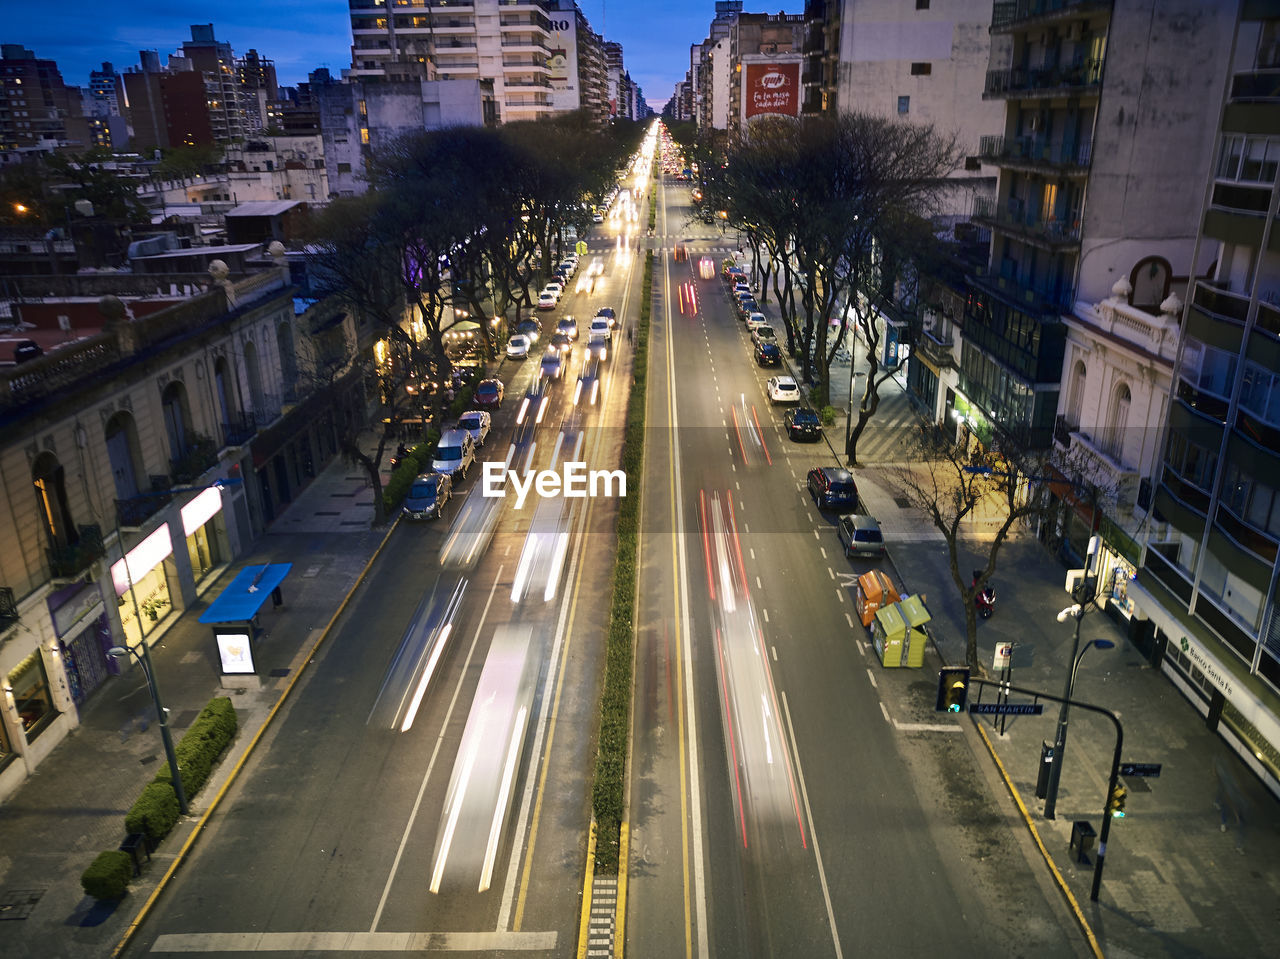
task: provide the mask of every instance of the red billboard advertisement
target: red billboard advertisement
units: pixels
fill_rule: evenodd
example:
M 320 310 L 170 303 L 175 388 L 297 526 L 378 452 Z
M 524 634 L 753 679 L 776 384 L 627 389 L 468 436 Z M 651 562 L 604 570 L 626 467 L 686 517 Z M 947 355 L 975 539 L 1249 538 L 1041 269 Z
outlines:
M 770 114 L 775 115 L 800 116 L 800 89 L 801 61 L 778 63 L 749 63 L 745 65 L 744 98 L 744 118 L 749 119 L 755 116 Z

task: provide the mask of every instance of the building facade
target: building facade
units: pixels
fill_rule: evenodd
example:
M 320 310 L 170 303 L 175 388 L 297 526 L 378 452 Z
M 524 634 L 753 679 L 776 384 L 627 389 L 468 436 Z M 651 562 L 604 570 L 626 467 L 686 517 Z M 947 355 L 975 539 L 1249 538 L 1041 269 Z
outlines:
M 1185 199 L 1200 212 L 1195 262 L 1208 264 L 1191 278 L 1182 319 L 1182 335 L 1155 484 L 1154 507 L 1140 568 L 1128 586 L 1139 615 L 1151 622 L 1149 655 L 1270 788 L 1280 794 L 1280 601 L 1276 589 L 1280 565 L 1280 455 L 1280 264 L 1273 239 L 1280 193 L 1280 125 L 1274 115 L 1280 92 L 1274 80 L 1280 61 L 1280 10 L 1274 3 L 1244 2 L 1221 62 L 1228 69 L 1215 137 L 1206 137 L 1213 161 L 1205 187 Z
M 49 150 L 63 147 L 78 150 L 88 149 L 95 141 L 84 115 L 82 95 L 79 88 L 66 86 L 55 62 L 36 58 L 34 53 L 18 44 L 2 44 L 0 48 L 0 152 L 16 152 L 24 150 Z

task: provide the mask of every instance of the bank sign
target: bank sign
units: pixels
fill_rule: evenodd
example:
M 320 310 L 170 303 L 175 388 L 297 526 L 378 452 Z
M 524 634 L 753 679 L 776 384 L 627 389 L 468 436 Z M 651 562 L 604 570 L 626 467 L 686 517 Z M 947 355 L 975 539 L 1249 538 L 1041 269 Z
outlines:
M 746 120 L 763 115 L 800 116 L 800 88 L 801 62 L 797 60 L 778 63 L 748 63 L 744 65 L 743 102 L 743 115 Z

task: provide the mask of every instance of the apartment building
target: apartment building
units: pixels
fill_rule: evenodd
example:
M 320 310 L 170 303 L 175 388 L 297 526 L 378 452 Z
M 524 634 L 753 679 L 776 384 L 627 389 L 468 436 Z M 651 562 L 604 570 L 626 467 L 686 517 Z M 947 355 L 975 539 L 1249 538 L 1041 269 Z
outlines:
M 577 58 L 579 25 L 587 22 L 576 9 L 571 18 L 565 0 L 481 0 L 444 4 L 421 0 L 406 0 L 389 9 L 384 0 L 348 0 L 353 34 L 351 78 L 362 80 L 456 80 L 491 81 L 500 121 L 530 120 L 558 111 L 553 71 L 566 69 L 567 63 L 552 64 L 553 54 L 568 60 L 567 48 L 554 38 L 559 26 L 573 20 L 575 55 L 591 88 L 589 103 L 598 97 L 599 78 L 594 51 Z M 585 77 L 580 74 L 572 85 L 582 88 Z
M 83 113 L 82 95 L 78 87 L 66 86 L 55 62 L 37 58 L 34 52 L 17 44 L 2 44 L 0 48 L 0 152 L 38 149 L 47 150 L 64 147 L 76 150 L 87 150 L 95 141 Z
M 730 24 L 728 33 L 729 75 L 727 128 L 731 137 L 740 136 L 745 131 L 746 121 L 755 113 L 743 91 L 748 74 L 745 64 L 749 61 L 763 70 L 767 64 L 796 64 L 795 68 L 788 66 L 780 73 L 796 86 L 790 98 L 796 105 L 795 111 L 787 110 L 791 115 L 798 115 L 801 98 L 800 82 L 804 33 L 804 16 L 800 14 L 757 14 L 739 13 Z M 789 80 L 794 71 L 794 81 Z
M 602 37 L 595 33 L 574 0 L 556 0 L 555 6 L 549 10 L 551 21 L 550 57 L 549 62 L 553 112 L 568 112 L 583 109 L 602 125 L 608 118 L 606 68 Z
M 180 53 L 204 78 L 206 106 L 212 135 L 216 142 L 227 143 L 244 135 L 249 127 L 246 117 L 247 109 L 236 58 L 229 42 L 215 40 L 213 24 L 190 25 L 191 39 L 183 42 Z
M 1205 265 L 1190 278 L 1182 317 L 1182 337 L 1168 398 L 1167 426 L 1155 476 L 1154 508 L 1140 567 L 1128 585 L 1129 598 L 1153 626 L 1148 653 L 1164 672 L 1275 793 L 1280 791 L 1280 600 L 1276 592 L 1280 553 L 1280 308 L 1280 260 L 1275 249 L 1276 211 L 1280 202 L 1280 124 L 1275 111 L 1280 100 L 1280 9 L 1273 3 L 1247 0 L 1231 10 L 1231 42 L 1219 52 L 1219 63 L 1229 74 L 1220 86 L 1215 136 L 1203 136 L 1211 152 L 1212 169 L 1199 190 L 1185 193 L 1197 216 L 1194 262 Z
M 10 278 L 13 308 L 26 336 L 44 344 L 45 354 L 20 365 L 0 368 L 0 482 L 7 493 L 0 514 L 0 768 L 0 800 L 11 793 L 79 723 L 79 709 L 109 686 L 119 667 L 107 653 L 110 647 L 159 642 L 178 612 L 190 606 L 336 452 L 335 420 L 364 410 L 357 376 L 350 393 L 311 392 L 307 371 L 321 344 L 339 334 L 355 345 L 357 327 L 334 305 L 309 301 L 292 279 L 278 244 L 269 259 L 234 277 L 216 260 L 205 274 L 128 275 Z

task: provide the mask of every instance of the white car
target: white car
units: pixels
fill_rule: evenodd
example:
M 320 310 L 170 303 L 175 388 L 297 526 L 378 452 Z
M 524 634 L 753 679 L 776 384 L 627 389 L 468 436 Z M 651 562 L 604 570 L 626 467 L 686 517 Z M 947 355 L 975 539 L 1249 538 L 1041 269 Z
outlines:
M 610 321 L 607 317 L 602 317 L 598 316 L 593 319 L 589 328 L 589 335 L 594 334 L 601 334 L 607 339 L 611 339 L 613 328 Z
M 544 285 L 543 292 L 553 292 L 559 297 L 563 295 L 565 287 L 563 283 L 557 280 L 551 280 Z
M 588 269 L 588 274 L 592 276 L 598 276 L 603 274 L 604 270 L 604 263 L 601 257 L 597 256 L 592 259 Z
M 746 326 L 749 333 L 754 332 L 755 329 L 760 326 L 768 325 L 768 321 L 763 313 L 753 312 L 748 315 L 746 322 Z
M 487 411 L 472 410 L 463 413 L 458 419 L 456 428 L 469 433 L 476 447 L 483 447 L 491 428 L 491 416 Z
M 787 403 L 799 403 L 801 397 L 799 388 L 794 378 L 787 376 L 773 376 L 767 382 L 767 393 L 772 404 Z
M 540 293 L 536 306 L 539 309 L 547 310 L 554 309 L 558 304 L 558 296 L 553 292 L 545 290 Z
M 564 268 L 570 278 L 576 272 L 577 266 L 577 261 L 574 259 L 565 259 L 558 265 L 563 268 Z
M 575 292 L 582 293 L 593 293 L 596 279 L 594 275 L 589 272 L 582 275 L 577 279 L 575 287 Z
M 524 359 L 528 357 L 531 343 L 528 337 L 522 334 L 514 334 L 508 341 L 506 349 L 507 357 L 511 359 Z

